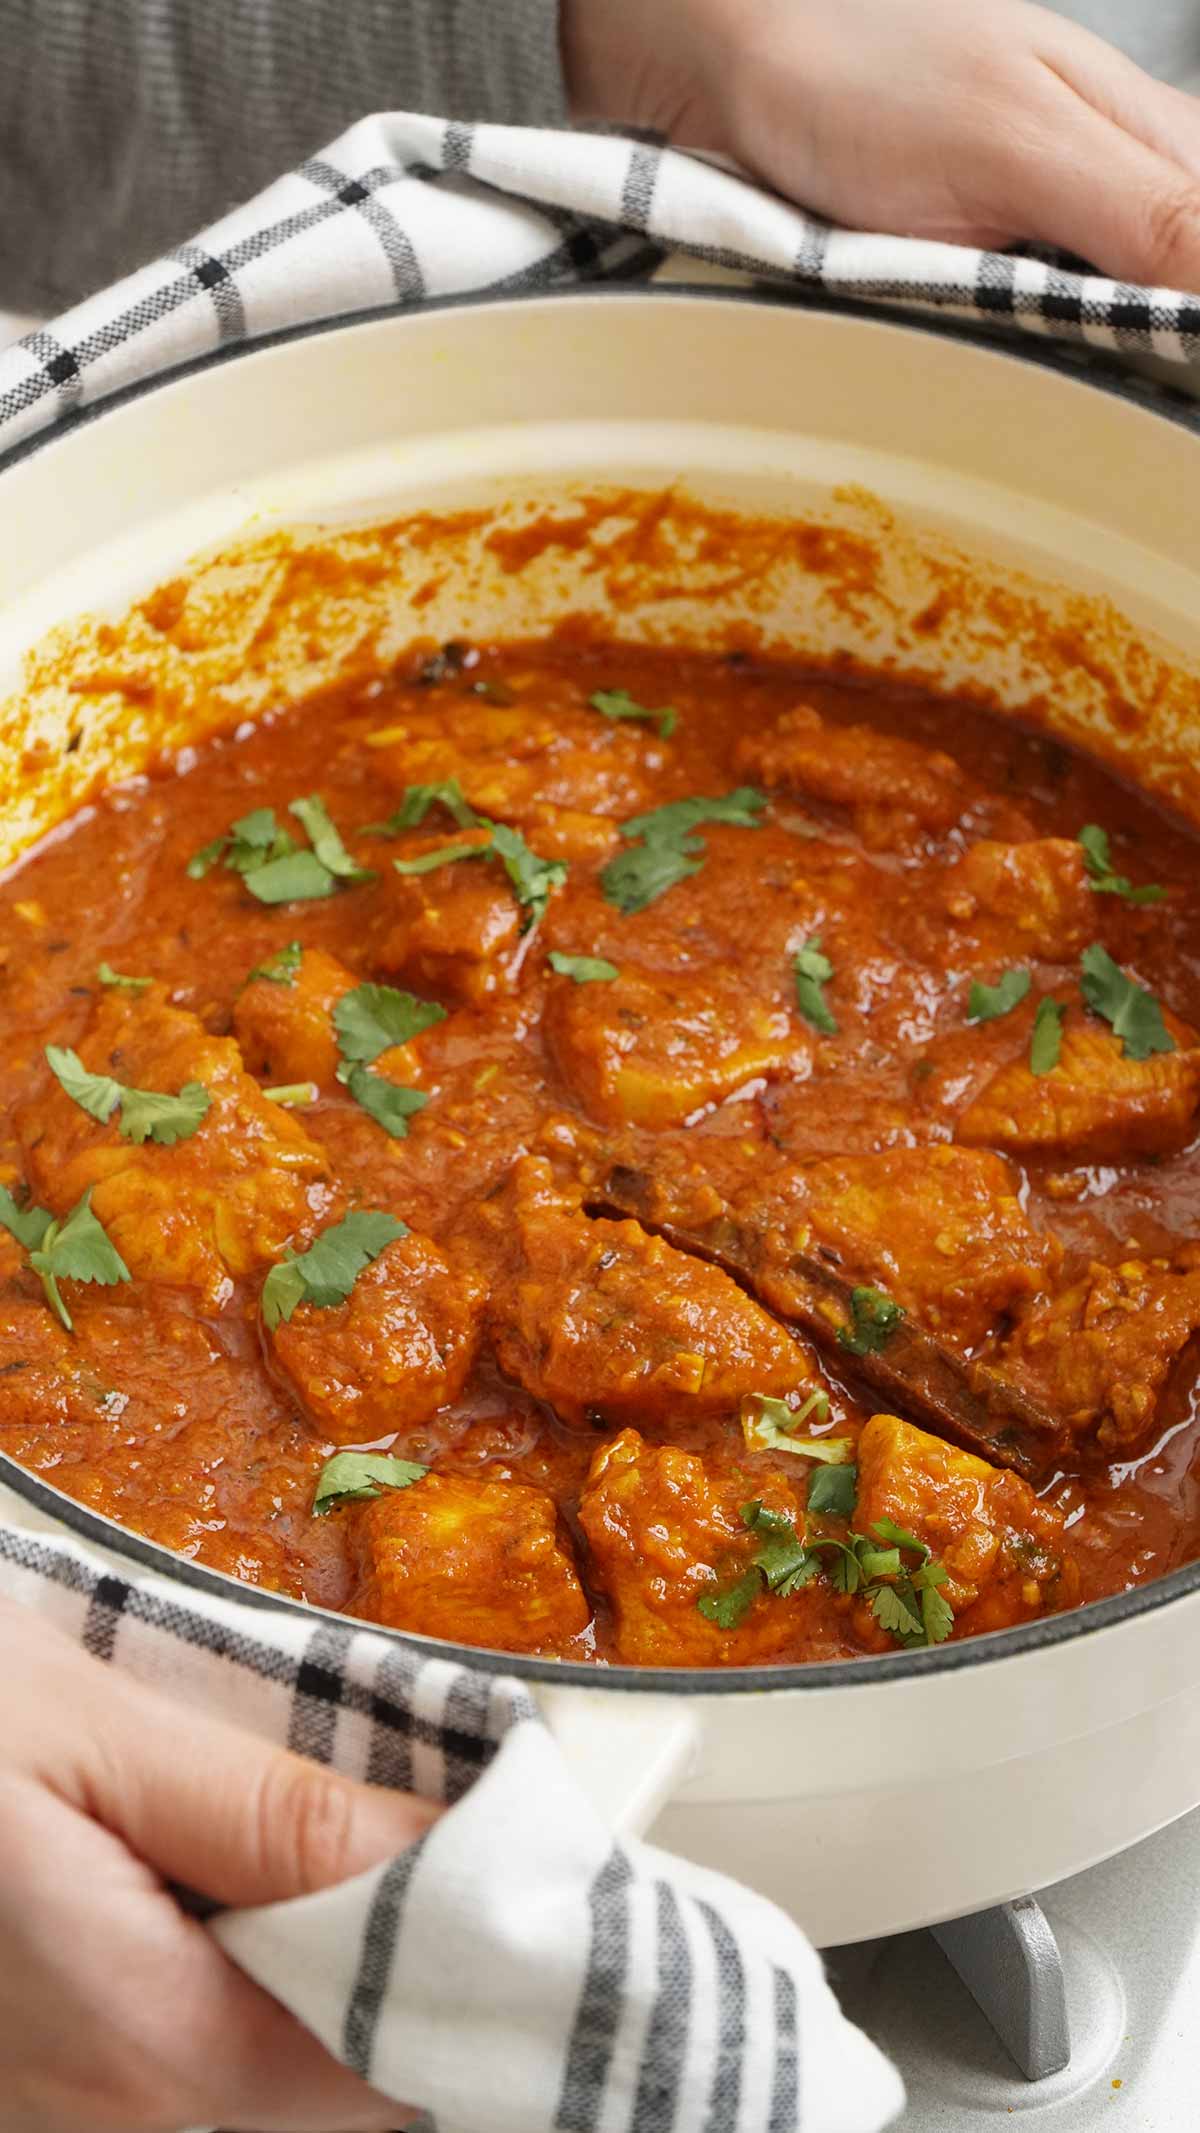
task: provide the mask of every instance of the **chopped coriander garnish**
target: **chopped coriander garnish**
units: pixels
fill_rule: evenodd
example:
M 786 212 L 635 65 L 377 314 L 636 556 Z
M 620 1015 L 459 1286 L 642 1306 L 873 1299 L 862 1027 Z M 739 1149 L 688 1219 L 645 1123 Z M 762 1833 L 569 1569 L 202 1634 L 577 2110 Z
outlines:
M 812 1514 L 848 1519 L 853 1516 L 857 1498 L 857 1466 L 852 1463 L 822 1466 L 809 1477 L 806 1508 Z
M 248 982 L 260 979 L 289 988 L 294 986 L 301 967 L 302 949 L 300 941 L 292 941 L 287 944 L 272 957 L 249 973 Z
M 279 827 L 273 809 L 261 808 L 235 822 L 228 833 L 213 840 L 188 863 L 187 874 L 195 880 L 204 877 L 218 861 L 243 876 L 246 887 L 259 901 L 270 905 L 325 898 L 335 893 L 340 882 L 353 883 L 375 878 L 351 859 L 319 796 L 313 795 L 290 804 L 289 811 L 307 829 L 312 840 L 311 848 L 300 847 L 288 831 Z
M 1082 849 L 1091 887 L 1096 893 L 1111 894 L 1132 905 L 1142 906 L 1163 900 L 1167 892 L 1162 886 L 1150 884 L 1135 887 L 1128 877 L 1115 872 L 1112 867 L 1109 835 L 1100 825 L 1088 824 L 1079 833 L 1078 841 Z
M 1030 1070 L 1036 1076 L 1041 1077 L 1053 1071 L 1058 1065 L 1061 1053 L 1063 1024 L 1067 1008 L 1048 995 L 1040 1001 L 1035 1017 L 1031 1038 L 1029 1057 Z
M 186 1082 L 176 1095 L 128 1087 L 111 1077 L 90 1072 L 72 1049 L 46 1046 L 45 1059 L 67 1095 L 94 1120 L 104 1125 L 118 1112 L 118 1130 L 123 1138 L 138 1144 L 149 1139 L 160 1145 L 172 1145 L 195 1134 L 211 1106 L 211 1094 L 201 1083 Z
M 116 972 L 107 961 L 103 961 L 97 967 L 96 976 L 101 986 L 124 990 L 136 995 L 148 989 L 154 981 L 151 977 L 130 976 Z
M 723 796 L 686 798 L 630 819 L 621 825 L 621 835 L 628 840 L 641 840 L 633 849 L 617 854 L 602 871 L 599 882 L 606 899 L 627 915 L 641 910 L 674 885 L 699 871 L 704 861 L 705 843 L 695 832 L 702 824 L 721 823 L 748 829 L 760 828 L 761 811 L 766 805 L 766 796 L 755 788 L 741 787 Z
M 838 1328 L 838 1342 L 851 1353 L 861 1355 L 881 1352 L 906 1315 L 905 1309 L 874 1287 L 861 1286 L 853 1288 L 850 1299 L 851 1323 Z
M 624 688 L 610 691 L 600 690 L 593 693 L 588 700 L 590 706 L 612 721 L 629 721 L 654 724 L 661 739 L 671 738 L 678 721 L 677 711 L 672 707 L 649 709 L 638 704 Z
M 373 836 L 393 836 L 407 829 L 420 827 L 432 807 L 439 806 L 446 810 L 460 828 L 477 827 L 481 819 L 464 797 L 458 779 L 451 779 L 443 782 L 420 784 L 406 788 L 399 806 L 386 821 L 367 826 L 361 834 Z
M 490 856 L 491 844 L 468 844 L 459 842 L 446 845 L 408 859 L 393 859 L 394 869 L 403 876 L 416 876 L 437 870 L 444 866 L 466 859 L 484 859 Z
M 337 1504 L 377 1499 L 386 1489 L 404 1489 L 425 1478 L 429 1470 L 426 1466 L 380 1453 L 342 1451 L 331 1457 L 324 1465 L 319 1476 L 312 1506 L 312 1516 L 326 1516 Z
M 365 1267 L 377 1259 L 390 1243 L 409 1234 L 407 1225 L 383 1211 L 356 1210 L 321 1233 L 312 1246 L 302 1254 L 288 1256 L 271 1268 L 264 1283 L 261 1301 L 264 1322 L 269 1330 L 290 1319 L 298 1305 L 305 1302 L 324 1309 L 344 1303 Z
M 263 1095 L 269 1100 L 288 1108 L 308 1106 L 316 1102 L 319 1092 L 315 1083 L 308 1081 L 263 1088 Z
M 803 945 L 795 955 L 794 962 L 797 1001 L 800 1013 L 809 1024 L 823 1034 L 833 1035 L 838 1033 L 838 1024 L 824 997 L 823 987 L 834 977 L 834 966 L 821 951 L 821 936 L 817 935 Z
M 1005 1016 L 1022 1003 L 1029 993 L 1032 983 L 1031 974 L 1026 970 L 1012 969 L 1003 973 L 995 986 L 976 981 L 972 984 L 967 1003 L 967 1016 L 971 1022 L 982 1023 Z
M 760 1539 L 760 1545 L 751 1562 L 762 1572 L 769 1590 L 779 1597 L 789 1597 L 816 1576 L 820 1562 L 808 1548 L 791 1520 L 781 1513 L 769 1509 L 757 1500 L 741 1507 L 742 1522 Z
M 423 1108 L 429 1102 L 429 1092 L 395 1083 L 364 1065 L 356 1065 L 347 1069 L 339 1069 L 339 1076 L 350 1094 L 368 1114 L 394 1138 L 406 1138 L 408 1118 Z
M 72 1318 L 60 1292 L 59 1283 L 67 1279 L 108 1286 L 130 1281 L 132 1275 L 91 1208 L 90 1188 L 65 1218 L 58 1220 L 42 1207 L 19 1208 L 6 1188 L 0 1187 L 0 1221 L 29 1253 L 29 1265 L 39 1276 L 48 1302 L 68 1332 L 74 1331 Z
M 729 1632 L 738 1628 L 761 1591 L 762 1583 L 757 1569 L 751 1568 L 731 1587 L 722 1592 L 703 1595 L 696 1603 L 699 1612 L 716 1627 Z
M 1084 951 L 1081 961 L 1081 990 L 1091 1009 L 1111 1024 L 1115 1035 L 1122 1040 L 1123 1056 L 1141 1062 L 1155 1054 L 1174 1052 L 1177 1043 L 1166 1028 L 1157 998 L 1127 975 L 1098 942 Z
M 551 950 L 548 956 L 549 965 L 558 974 L 569 977 L 578 984 L 616 980 L 620 974 L 618 968 L 606 959 L 584 956 L 578 956 Z
M 405 1043 L 445 1018 L 446 1010 L 439 1005 L 389 985 L 366 982 L 343 996 L 336 1004 L 332 1017 L 343 1061 L 370 1064 L 385 1050 Z

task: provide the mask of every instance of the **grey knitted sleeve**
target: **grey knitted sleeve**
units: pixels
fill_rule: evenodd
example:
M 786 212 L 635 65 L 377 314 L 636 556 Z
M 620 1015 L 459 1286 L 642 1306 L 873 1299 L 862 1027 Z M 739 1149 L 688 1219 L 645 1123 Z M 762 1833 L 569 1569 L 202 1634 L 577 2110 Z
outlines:
M 467 118 L 545 125 L 567 124 L 555 0 L 0 0 L 0 306 L 44 314 L 61 308 L 187 237 L 372 110 L 409 109 Z

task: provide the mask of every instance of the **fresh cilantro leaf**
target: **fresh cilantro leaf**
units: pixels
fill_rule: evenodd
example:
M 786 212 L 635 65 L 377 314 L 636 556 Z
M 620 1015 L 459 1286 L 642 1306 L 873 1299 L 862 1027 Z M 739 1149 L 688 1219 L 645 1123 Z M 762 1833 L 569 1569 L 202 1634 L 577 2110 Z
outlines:
M 697 796 L 670 803 L 622 823 L 621 834 L 627 840 L 641 839 L 636 849 L 618 854 L 602 871 L 599 882 L 606 899 L 626 914 L 636 913 L 685 878 L 699 871 L 706 853 L 703 839 L 693 833 L 704 823 L 722 823 L 752 829 L 760 827 L 761 810 L 766 806 L 766 796 L 754 788 L 741 787 L 723 796 Z
M 108 1286 L 131 1280 L 130 1271 L 92 1211 L 90 1188 L 62 1221 L 50 1221 L 36 1249 L 30 1250 L 29 1265 L 40 1277 L 48 1301 L 67 1331 L 73 1331 L 73 1321 L 60 1293 L 59 1282 L 67 1279 Z
M 912 1637 L 924 1643 L 924 1625 L 919 1613 L 915 1612 L 909 1601 L 895 1585 L 883 1584 L 871 1596 L 872 1610 L 881 1627 L 887 1632 L 904 1640 Z
M 313 850 L 299 848 L 285 852 L 244 873 L 245 886 L 260 902 L 269 905 L 325 899 L 336 893 L 337 880 Z
M 1109 834 L 1099 825 L 1088 824 L 1079 833 L 1078 841 L 1082 849 L 1091 886 L 1096 893 L 1113 894 L 1132 905 L 1141 906 L 1162 901 L 1167 892 L 1162 886 L 1149 884 L 1135 887 L 1129 878 L 1112 871 Z
M 620 974 L 617 967 L 605 959 L 572 955 L 553 950 L 548 954 L 548 960 L 554 972 L 572 978 L 576 984 L 615 980 Z
M 302 825 L 308 834 L 317 859 L 335 877 L 352 883 L 373 880 L 375 876 L 372 870 L 361 867 L 349 854 L 319 795 L 314 794 L 290 803 L 289 811 Z
M 872 1524 L 872 1533 L 879 1539 L 899 1548 L 913 1551 L 921 1555 L 924 1560 L 929 1560 L 930 1551 L 926 1544 L 908 1529 L 903 1528 L 886 1516 Z
M 387 1489 L 407 1488 L 424 1478 L 429 1470 L 426 1466 L 380 1453 L 343 1451 L 336 1454 L 325 1463 L 319 1476 L 312 1506 L 312 1516 L 326 1516 L 338 1504 L 376 1499 Z
M 697 1601 L 697 1607 L 702 1616 L 722 1630 L 731 1631 L 739 1627 L 762 1589 L 760 1576 L 757 1569 L 751 1568 L 731 1587 L 720 1593 L 706 1594 Z
M 617 854 L 605 867 L 599 877 L 605 899 L 627 915 L 640 911 L 678 883 L 701 870 L 705 848 L 701 837 L 683 837 L 676 843 L 665 840 L 652 841 Z
M 319 1092 L 315 1083 L 310 1081 L 264 1088 L 262 1093 L 269 1100 L 286 1107 L 303 1107 L 313 1104 L 317 1099 Z
M 138 1144 L 148 1139 L 167 1146 L 193 1135 L 211 1106 L 211 1095 L 201 1083 L 189 1082 L 176 1094 L 140 1090 L 126 1086 L 111 1077 L 90 1073 L 72 1049 L 46 1046 L 45 1059 L 67 1095 L 98 1123 L 105 1124 L 118 1112 L 118 1130 L 124 1139 Z
M 442 782 L 421 784 L 406 788 L 399 806 L 385 822 L 367 826 L 361 834 L 375 836 L 393 836 L 407 829 L 420 827 L 432 807 L 439 806 L 446 810 L 460 828 L 477 827 L 481 819 L 465 798 L 457 778 Z
M 994 986 L 977 981 L 972 984 L 967 1005 L 968 1020 L 977 1023 L 982 1023 L 1005 1016 L 1014 1010 L 1028 996 L 1032 981 L 1030 973 L 1025 970 L 1012 969 L 1005 972 Z
M 366 982 L 340 998 L 332 1013 L 342 1060 L 370 1065 L 386 1049 L 405 1043 L 445 1018 L 445 1008 L 389 985 Z
M 106 987 L 124 990 L 136 995 L 148 989 L 154 981 L 148 977 L 129 976 L 116 972 L 107 961 L 102 961 L 97 968 L 96 975 L 100 984 Z
M 430 1101 L 428 1092 L 394 1083 L 365 1065 L 355 1065 L 346 1070 L 339 1070 L 339 1079 L 343 1079 L 349 1093 L 369 1115 L 394 1138 L 406 1138 L 408 1118 L 423 1108 Z
M 1101 944 L 1096 943 L 1084 951 L 1082 958 L 1081 990 L 1093 1011 L 1111 1024 L 1115 1035 L 1121 1038 L 1124 1056 L 1141 1062 L 1155 1054 L 1173 1052 L 1177 1045 L 1164 1023 L 1158 999 L 1126 975 Z
M 492 831 L 492 848 L 503 863 L 515 896 L 529 914 L 521 930 L 526 930 L 543 917 L 551 892 L 567 880 L 567 865 L 560 861 L 546 861 L 531 850 L 520 832 L 503 824 L 496 824 Z
M 742 1521 L 761 1542 L 752 1559 L 754 1566 L 762 1572 L 769 1590 L 778 1596 L 787 1597 L 816 1576 L 820 1560 L 813 1555 L 791 1521 L 784 1514 L 767 1509 L 758 1499 L 741 1507 Z
M 1058 1065 L 1061 1053 L 1063 1023 L 1066 1011 L 1065 1007 L 1047 995 L 1040 1001 L 1035 1017 L 1031 1038 L 1029 1057 L 1030 1070 L 1036 1076 L 1041 1077 L 1053 1071 Z
M 821 1033 L 832 1035 L 838 1033 L 838 1024 L 824 997 L 823 986 L 834 977 L 833 965 L 821 951 L 821 936 L 817 935 L 803 945 L 795 956 L 794 967 L 798 1008 L 805 1020 Z
M 300 941 L 291 941 L 273 956 L 250 972 L 247 982 L 260 979 L 286 987 L 293 987 L 300 970 L 302 959 L 302 949 Z
M 383 1211 L 355 1210 L 323 1232 L 305 1253 L 288 1257 L 271 1268 L 264 1283 L 261 1301 L 264 1322 L 269 1329 L 289 1320 L 302 1301 L 324 1309 L 343 1303 L 350 1294 L 360 1273 L 393 1242 L 409 1234 L 407 1225 Z
M 598 690 L 587 699 L 590 706 L 612 721 L 630 721 L 655 724 L 661 739 L 669 739 L 673 733 L 678 721 L 677 711 L 672 707 L 649 709 L 639 705 L 624 688 L 612 691 Z
M 127 1088 L 122 1091 L 119 1125 L 121 1136 L 135 1144 L 151 1139 L 155 1144 L 171 1146 L 195 1133 L 210 1109 L 212 1100 L 209 1091 L 200 1083 L 191 1081 L 184 1084 L 176 1095 Z
M 881 1352 L 906 1315 L 906 1310 L 876 1288 L 862 1286 L 852 1289 L 850 1301 L 852 1317 L 851 1323 L 838 1329 L 838 1342 L 851 1353 L 861 1355 Z
M 0 1184 L 0 1225 L 7 1229 L 21 1246 L 28 1251 L 36 1250 L 42 1243 L 46 1232 L 52 1224 L 53 1218 L 49 1211 L 36 1205 L 20 1207 L 9 1190 Z
M 397 859 L 392 862 L 395 869 L 402 876 L 417 876 L 436 870 L 446 865 L 466 859 L 485 859 L 490 856 L 491 844 L 476 844 L 456 843 L 447 845 L 409 859 Z
M 187 864 L 186 873 L 190 879 L 202 879 L 219 860 L 227 847 L 228 839 L 223 833 L 212 840 L 194 854 Z
M 94 1120 L 102 1124 L 107 1123 L 121 1102 L 123 1093 L 122 1085 L 111 1077 L 92 1073 L 86 1069 L 74 1049 L 45 1046 L 45 1059 L 67 1095 Z
M 940 1592 L 928 1585 L 920 1593 L 920 1605 L 926 1645 L 934 1646 L 947 1639 L 953 1630 L 954 1616 L 952 1607 Z
M 809 1478 L 806 1509 L 814 1516 L 821 1515 L 848 1519 L 852 1517 L 856 1506 L 858 1473 L 856 1464 L 824 1465 Z
M 217 862 L 223 859 L 227 868 L 244 873 L 264 864 L 269 857 L 279 856 L 281 850 L 294 850 L 294 840 L 285 832 L 279 830 L 273 809 L 263 808 L 253 811 L 233 824 L 229 832 L 215 838 L 192 858 L 186 870 L 190 878 L 198 879 L 206 875 Z

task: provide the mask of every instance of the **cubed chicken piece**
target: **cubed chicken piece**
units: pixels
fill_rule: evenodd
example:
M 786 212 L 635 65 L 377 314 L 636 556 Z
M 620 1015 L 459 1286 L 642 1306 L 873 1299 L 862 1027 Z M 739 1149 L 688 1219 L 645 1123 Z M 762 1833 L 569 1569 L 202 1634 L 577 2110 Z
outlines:
M 849 1275 L 879 1287 L 913 1314 L 925 1330 L 967 1352 L 981 1343 L 1000 1321 L 1043 1286 L 1047 1268 L 1058 1260 L 1055 1241 L 1034 1229 L 1021 1207 L 1021 1180 L 1009 1163 L 993 1154 L 937 1145 L 819 1161 L 807 1166 L 804 1177 L 810 1235 L 808 1246 Z
M 370 736 L 382 773 L 399 789 L 456 778 L 469 805 L 489 816 L 523 823 L 544 804 L 587 814 L 621 818 L 637 813 L 648 803 L 651 776 L 666 760 L 664 748 L 651 728 L 615 724 L 575 701 L 499 704 L 440 690 L 430 703 L 412 707 Z
M 781 1475 L 757 1473 L 751 1480 L 735 1471 L 715 1476 L 698 1455 L 670 1446 L 651 1446 L 631 1427 L 597 1451 L 578 1515 L 589 1548 L 593 1580 L 612 1605 L 617 1657 L 626 1663 L 650 1666 L 750 1665 L 776 1659 L 803 1639 L 803 1623 L 813 1604 L 811 1586 L 785 1598 L 771 1594 L 764 1585 L 737 1627 L 724 1630 L 701 1613 L 697 1602 L 730 1589 L 748 1570 L 760 1543 L 742 1518 L 742 1506 L 755 1500 L 802 1528 L 797 1502 Z
M 340 1057 L 332 1015 L 337 1003 L 360 982 L 335 959 L 321 949 L 305 949 L 291 982 L 283 983 L 259 976 L 252 978 L 238 995 L 233 1012 L 233 1027 L 247 1068 L 275 1083 L 313 1082 L 322 1090 L 333 1085 Z
M 1052 962 L 1072 961 L 1096 932 L 1095 897 L 1089 882 L 1082 849 L 1076 841 L 1051 838 L 1013 844 L 981 839 L 947 869 L 939 885 L 938 900 L 953 929 L 952 938 L 957 951 L 1010 963 L 1029 957 Z
M 483 1285 L 467 1263 L 449 1260 L 431 1241 L 412 1233 L 390 1244 L 359 1276 L 347 1300 L 333 1307 L 302 1303 L 266 1336 L 275 1363 L 322 1437 L 337 1443 L 368 1443 L 425 1422 L 462 1392 L 478 1345 Z
M 1034 1011 L 1031 1006 L 997 1024 L 990 1044 L 1010 1057 L 976 1093 L 956 1121 L 955 1137 L 961 1143 L 990 1146 L 1024 1154 L 1066 1155 L 1078 1160 L 1120 1159 L 1176 1153 L 1191 1139 L 1200 1093 L 1200 1046 L 1195 1033 L 1165 1009 L 1163 1019 L 1178 1048 L 1140 1060 L 1125 1056 L 1120 1038 L 1097 1021 L 1086 1019 L 1076 1003 L 1068 1003 L 1059 1059 L 1052 1071 L 1035 1076 L 1028 1058 Z M 988 1042 L 983 1030 L 973 1033 Z
M 539 803 L 528 807 L 520 819 L 539 855 L 549 861 L 561 861 L 572 867 L 601 867 L 618 849 L 620 838 L 618 824 L 608 817 Z
M 196 1132 L 170 1146 L 122 1139 L 116 1116 L 101 1126 L 52 1079 L 17 1119 L 34 1195 L 61 1216 L 90 1188 L 93 1211 L 135 1277 L 197 1288 L 211 1304 L 227 1300 L 231 1283 L 280 1258 L 286 1244 L 308 1241 L 334 1200 L 325 1156 L 292 1113 L 267 1099 L 245 1069 L 233 1039 L 211 1036 L 195 1015 L 172 1007 L 158 990 L 135 999 L 116 991 L 100 1000 L 79 1050 L 85 1068 L 138 1089 L 175 1094 L 189 1081 L 205 1087 L 211 1104 Z
M 1094 1262 L 1085 1278 L 1057 1297 L 1033 1304 L 983 1374 L 1031 1393 L 1059 1414 L 1074 1436 L 1094 1434 L 1111 1453 L 1126 1452 L 1144 1443 L 1155 1429 L 1176 1364 L 1187 1370 L 1189 1345 L 1200 1330 L 1200 1246 L 1188 1246 L 1172 1262 L 1132 1258 L 1112 1267 Z M 1200 1374 L 1200 1352 L 1196 1352 L 1188 1389 Z
M 740 771 L 770 789 L 785 789 L 850 811 L 855 829 L 869 850 L 903 847 L 943 835 L 956 824 L 978 796 L 978 790 L 950 756 L 867 726 L 828 724 L 812 706 L 801 703 L 782 715 L 772 729 L 743 737 L 734 757 Z
M 511 1192 L 495 1205 L 494 1219 L 507 1243 L 508 1259 L 492 1292 L 488 1316 L 501 1369 L 551 1406 L 570 1426 L 586 1427 L 595 1415 L 613 1423 L 730 1413 L 748 1392 L 784 1396 L 815 1375 L 813 1355 L 719 1270 L 675 1250 L 631 1221 L 591 1221 L 555 1190 L 548 1162 L 529 1157 L 516 1165 Z
M 940 1591 L 956 1613 L 955 1633 L 1000 1629 L 1074 1603 L 1079 1598 L 1079 1571 L 1066 1554 L 1064 1521 L 1059 1511 L 1037 1499 L 1026 1482 L 889 1414 L 875 1415 L 859 1439 L 856 1530 L 871 1537 L 877 1522 L 886 1519 L 914 1534 L 949 1573 Z M 916 1557 L 909 1552 L 905 1567 L 916 1567 Z
M 522 912 L 503 867 L 488 857 L 454 859 L 423 874 L 403 876 L 392 873 L 383 881 L 383 921 L 373 947 L 373 960 L 387 975 L 399 974 L 416 989 L 475 1005 L 513 988 L 522 958 Z M 406 842 L 403 857 L 408 860 L 444 847 L 469 847 L 486 854 L 490 833 L 485 830 L 469 830 Z
M 551 984 L 544 1025 L 560 1071 L 583 1106 L 597 1119 L 655 1127 L 677 1124 L 704 1105 L 722 1099 L 754 1079 L 807 1072 L 815 1046 L 786 1006 L 754 997 L 736 971 L 715 964 L 693 974 L 670 976 L 624 968 L 616 979 L 579 985 L 565 976 Z
M 591 1613 L 565 1542 L 560 1538 L 553 1498 L 525 1485 L 433 1473 L 402 1491 L 388 1491 L 366 1509 L 350 1511 L 361 1578 L 350 1603 L 355 1612 L 393 1627 L 479 1647 L 522 1652 L 560 1652 L 587 1628 Z

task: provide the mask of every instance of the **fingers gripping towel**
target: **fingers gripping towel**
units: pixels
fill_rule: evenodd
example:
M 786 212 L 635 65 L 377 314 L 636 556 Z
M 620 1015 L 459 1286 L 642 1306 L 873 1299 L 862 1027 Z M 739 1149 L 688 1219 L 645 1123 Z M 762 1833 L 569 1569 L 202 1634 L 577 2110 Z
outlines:
M 1088 349 L 1190 362 L 1200 353 L 1200 297 L 1113 282 L 1047 258 L 839 229 L 701 157 L 612 136 L 459 123 L 406 112 L 366 117 L 326 149 L 208 230 L 0 354 L 0 449 L 133 381 L 230 344 L 330 316 L 467 293 L 516 294 L 592 281 L 646 279 L 671 254 L 683 254 L 788 288 L 947 316 L 977 327 L 1007 326 Z
M 189 1706 L 226 1718 L 357 1778 L 407 1788 L 453 1804 L 414 1847 L 369 1873 L 318 1895 L 218 1916 L 209 1927 L 229 1955 L 378 2090 L 431 2113 L 439 2133 L 881 2133 L 903 2104 L 899 2078 L 864 2035 L 844 2019 L 803 1932 L 775 1906 L 735 1883 L 636 1841 L 616 1843 L 575 1782 L 523 1683 L 430 1657 L 370 1630 L 212 1598 L 149 1576 L 120 1574 L 71 1542 L 0 1522 L 0 1594 L 40 1611 L 93 1653 Z

